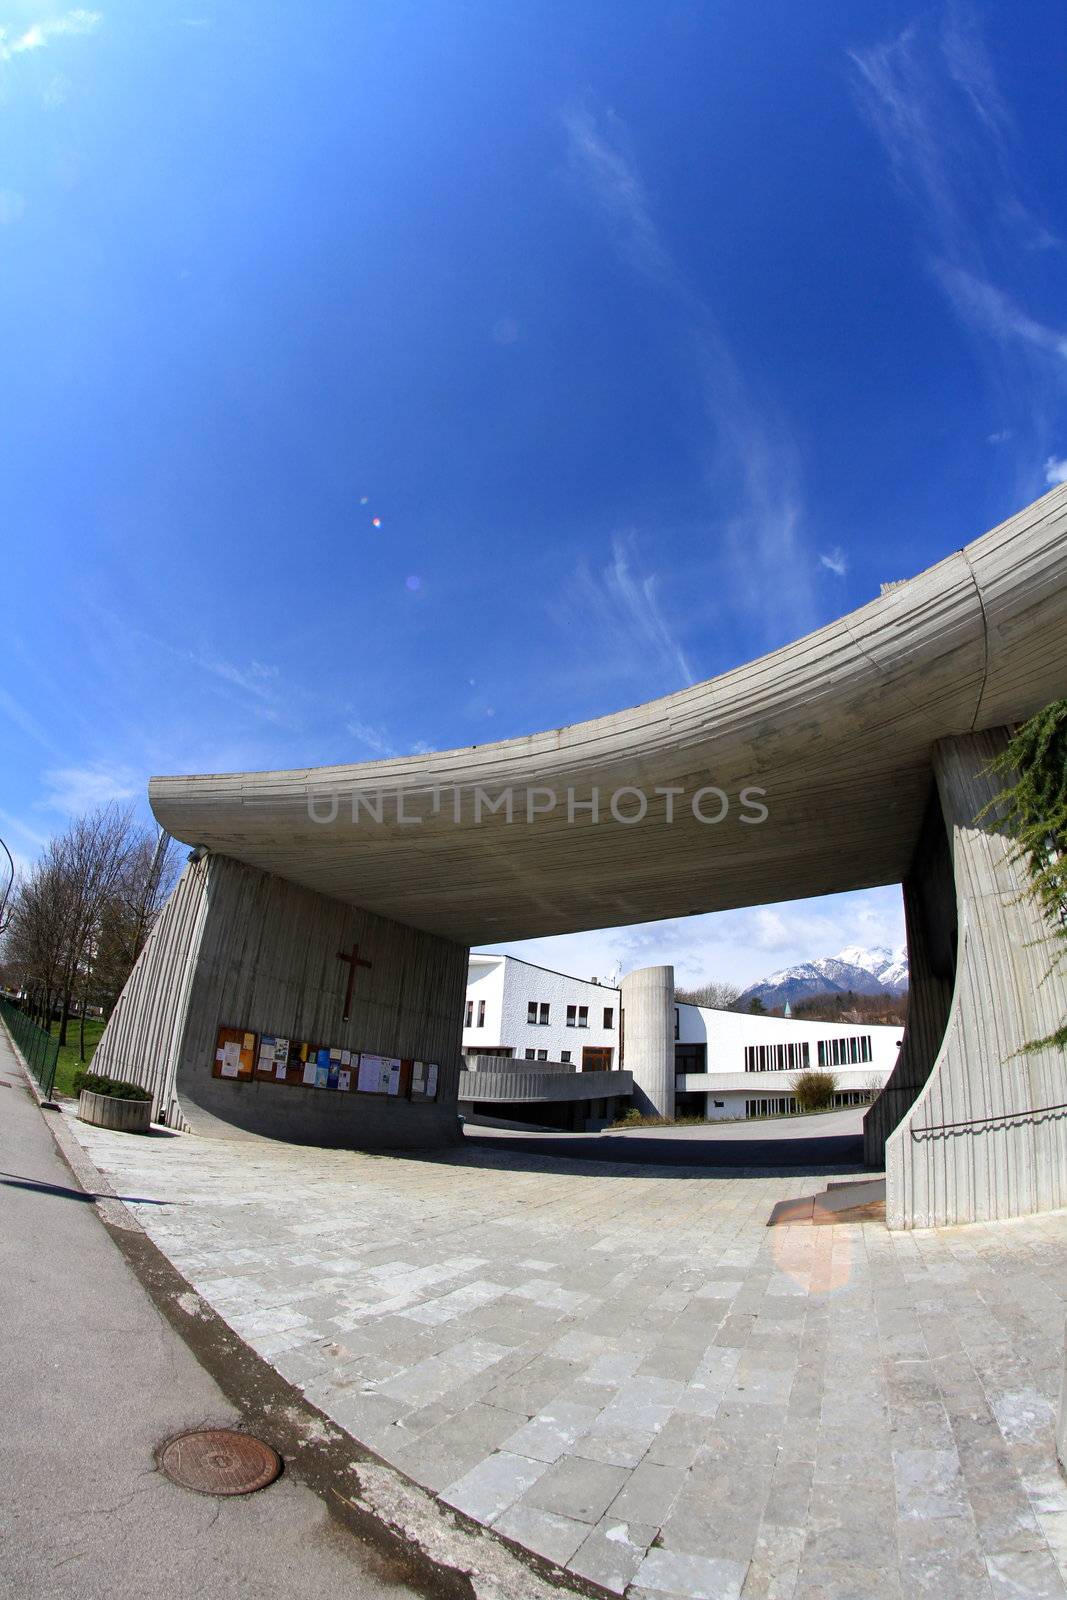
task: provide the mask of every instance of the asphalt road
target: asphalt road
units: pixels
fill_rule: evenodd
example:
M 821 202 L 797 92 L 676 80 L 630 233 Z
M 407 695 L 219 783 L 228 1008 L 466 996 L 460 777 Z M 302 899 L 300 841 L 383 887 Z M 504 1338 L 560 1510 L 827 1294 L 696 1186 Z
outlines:
M 465 1141 L 479 1147 L 540 1156 L 553 1155 L 569 1160 L 716 1168 L 810 1169 L 817 1173 L 832 1167 L 863 1168 L 862 1109 L 850 1109 L 816 1116 L 669 1128 L 650 1128 L 588 1134 L 557 1132 L 523 1133 L 510 1130 L 467 1127 Z
M 289 1475 L 253 1496 L 218 1500 L 177 1488 L 155 1467 L 154 1452 L 160 1441 L 196 1426 L 241 1426 L 241 1419 L 140 1285 L 61 1157 L 0 1027 L 0 1279 L 3 1289 L 0 1413 L 4 1423 L 0 1470 L 0 1596 L 14 1600 L 221 1600 L 330 1600 L 394 1600 L 416 1593 L 388 1572 L 384 1560 L 331 1518 L 316 1493 Z

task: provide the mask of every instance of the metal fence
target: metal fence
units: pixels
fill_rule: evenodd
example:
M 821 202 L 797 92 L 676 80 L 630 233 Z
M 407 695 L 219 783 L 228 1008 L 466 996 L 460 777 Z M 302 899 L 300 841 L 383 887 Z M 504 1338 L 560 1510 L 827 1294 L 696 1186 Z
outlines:
M 51 1099 L 55 1080 L 59 1049 L 58 1039 L 49 1034 L 7 998 L 0 996 L 0 1015 L 46 1099 Z

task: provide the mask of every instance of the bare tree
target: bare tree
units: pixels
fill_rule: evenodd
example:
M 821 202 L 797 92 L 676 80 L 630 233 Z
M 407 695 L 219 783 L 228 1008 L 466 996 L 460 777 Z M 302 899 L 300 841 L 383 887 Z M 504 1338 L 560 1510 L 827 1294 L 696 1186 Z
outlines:
M 167 834 L 135 825 L 130 809 L 109 805 L 72 822 L 63 835 L 51 841 L 18 890 L 4 947 L 5 964 L 28 994 L 46 1027 L 58 1005 L 60 1012 L 60 1039 L 65 1045 L 68 1023 L 76 1000 L 80 1011 L 79 1054 L 85 1056 L 85 1016 L 91 1002 L 110 1011 L 176 878 L 172 842 Z
M 741 994 L 740 988 L 726 981 L 716 980 L 709 980 L 699 986 L 689 989 L 676 989 L 675 999 L 680 1002 L 693 1004 L 719 1010 L 733 1010 Z

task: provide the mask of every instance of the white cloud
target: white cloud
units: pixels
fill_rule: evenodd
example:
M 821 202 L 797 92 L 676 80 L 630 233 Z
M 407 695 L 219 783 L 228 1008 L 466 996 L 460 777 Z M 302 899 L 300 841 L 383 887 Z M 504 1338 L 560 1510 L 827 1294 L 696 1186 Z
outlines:
M 1050 456 L 1045 463 L 1045 480 L 1047 485 L 1054 486 L 1067 482 L 1067 458 L 1056 458 Z
M 898 886 L 706 915 L 484 947 L 512 953 L 534 963 L 582 977 L 609 977 L 649 965 L 674 964 L 677 983 L 686 986 L 710 979 L 732 982 L 743 988 L 785 966 L 834 953 L 848 945 L 900 947 L 905 943 L 902 900 Z
M 69 767 L 47 770 L 41 775 L 47 791 L 38 805 L 42 808 L 76 816 L 112 801 L 122 801 L 140 796 L 145 784 L 127 767 L 111 768 L 102 762 L 83 767 Z
M 386 758 L 396 757 L 399 752 L 387 730 L 358 720 L 347 723 L 347 731 L 360 743 L 376 755 Z
M 102 13 L 78 7 L 60 16 L 34 23 L 20 33 L 12 36 L 7 29 L 0 29 L 0 61 L 8 61 L 19 55 L 46 47 L 53 38 L 74 35 L 83 35 L 93 32 L 103 20 Z
M 848 567 L 847 558 L 839 547 L 834 547 L 830 552 L 820 553 L 819 560 L 821 565 L 839 577 L 845 576 Z
M 728 564 L 732 602 L 747 606 L 764 637 L 805 632 L 815 620 L 806 557 L 803 548 L 798 452 L 789 429 L 768 404 L 758 404 L 710 305 L 693 290 L 671 252 L 654 217 L 652 201 L 632 152 L 625 123 L 612 109 L 596 114 L 588 104 L 563 112 L 569 173 L 583 194 L 589 197 L 613 228 L 617 250 L 632 267 L 664 293 L 684 315 L 687 356 L 699 373 L 711 436 L 707 469 L 709 497 L 716 508 L 734 501 L 738 510 L 724 514 L 713 531 L 718 553 Z M 766 577 L 771 571 L 779 579 L 769 597 Z
M 1009 428 L 988 434 L 988 443 L 995 445 L 999 445 L 1008 441 L 1012 436 L 1012 432 Z
M 636 536 L 632 532 L 614 538 L 609 564 L 594 573 L 584 561 L 566 588 L 566 599 L 549 606 L 549 613 L 565 633 L 582 637 L 592 636 L 597 642 L 597 666 L 618 677 L 635 676 L 647 685 L 650 672 L 659 676 L 668 689 L 691 684 L 696 680 L 685 653 L 663 611 L 659 596 L 659 579 L 655 573 L 638 571 L 640 558 Z
M 935 269 L 949 296 L 961 314 L 979 328 L 1001 341 L 1018 340 L 1067 362 L 1067 334 L 1039 323 L 1025 312 L 1007 295 L 987 281 L 945 261 L 936 261 Z
M 875 46 L 850 52 L 859 105 L 881 143 L 894 180 L 913 205 L 923 238 L 922 253 L 952 311 L 971 336 L 1001 410 L 1017 422 L 992 437 L 990 442 L 1018 441 L 1013 450 L 1004 452 L 1003 468 L 1014 475 L 1019 493 L 1033 493 L 1033 463 L 1049 445 L 1048 430 L 1063 385 L 1067 335 L 1031 314 L 1011 272 L 1022 249 L 1030 253 L 1058 248 L 1059 242 L 1045 223 L 1027 171 L 1018 161 L 1018 134 L 983 38 L 979 14 L 964 0 L 949 0 L 939 15 L 930 13 L 898 35 Z

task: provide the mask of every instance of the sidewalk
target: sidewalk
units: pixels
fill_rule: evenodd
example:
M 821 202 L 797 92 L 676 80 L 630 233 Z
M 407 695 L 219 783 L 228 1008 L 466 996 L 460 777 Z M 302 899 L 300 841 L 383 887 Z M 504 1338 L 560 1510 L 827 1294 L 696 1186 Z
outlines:
M 0 1363 L 0 1415 L 4 1420 L 4 1448 L 0 1462 L 0 1595 L 11 1600 L 121 1600 L 227 1600 L 255 1596 L 257 1600 L 329 1600 L 333 1595 L 378 1600 L 416 1593 L 389 1577 L 384 1560 L 333 1519 L 315 1492 L 289 1475 L 254 1496 L 218 1500 L 181 1490 L 156 1470 L 153 1451 L 169 1435 L 204 1424 L 241 1427 L 241 1419 L 141 1287 L 61 1158 L 4 1031 L 0 1028 L 0 1279 L 4 1286 L 3 1348 Z
M 246 1345 L 342 1430 L 473 1524 L 557 1564 L 565 1584 L 587 1581 L 637 1600 L 1066 1600 L 1067 1488 L 1056 1467 L 1053 1432 L 1067 1300 L 1067 1213 L 933 1232 L 890 1234 L 882 1223 L 766 1227 L 774 1205 L 824 1189 L 826 1176 L 574 1161 L 474 1143 L 425 1159 L 190 1135 L 144 1140 L 69 1121 L 69 1129 L 137 1217 L 158 1249 Z M 529 1577 L 502 1592 L 531 1600 Z

